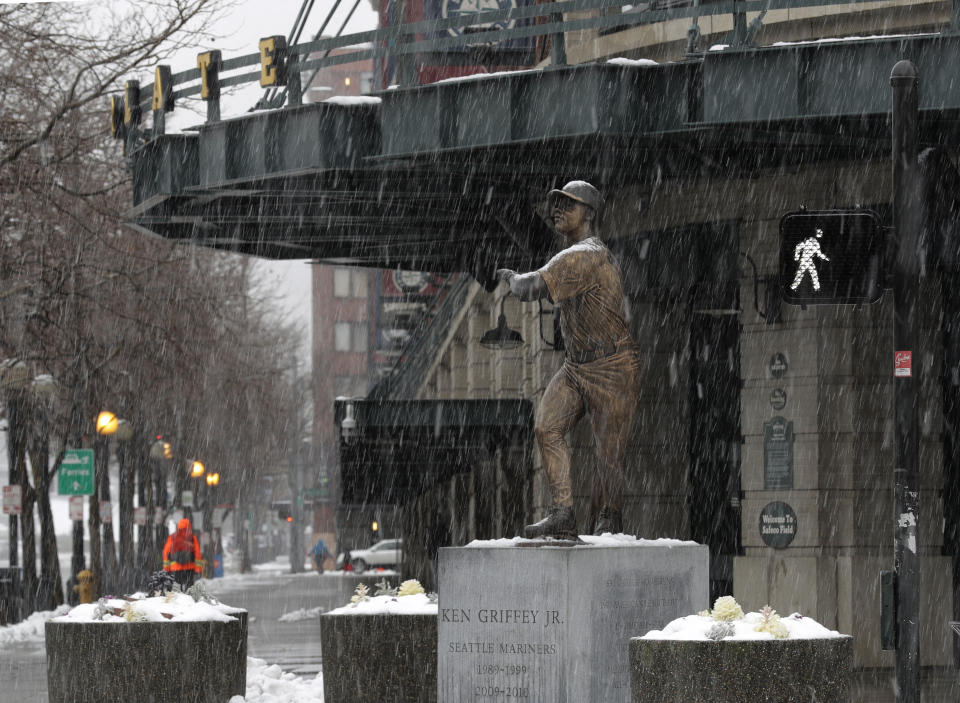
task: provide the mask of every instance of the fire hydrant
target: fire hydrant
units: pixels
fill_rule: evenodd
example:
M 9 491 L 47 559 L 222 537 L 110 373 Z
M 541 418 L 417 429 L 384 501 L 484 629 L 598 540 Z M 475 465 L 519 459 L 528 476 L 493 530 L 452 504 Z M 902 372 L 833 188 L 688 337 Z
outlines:
M 89 570 L 82 570 L 77 575 L 77 584 L 72 588 L 78 595 L 80 603 L 93 603 L 94 579 L 94 574 Z

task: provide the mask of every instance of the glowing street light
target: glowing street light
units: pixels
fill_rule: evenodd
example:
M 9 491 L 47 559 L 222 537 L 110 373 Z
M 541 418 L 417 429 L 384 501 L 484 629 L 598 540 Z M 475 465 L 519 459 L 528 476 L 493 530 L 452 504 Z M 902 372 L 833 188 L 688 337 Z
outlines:
M 206 477 L 206 481 L 208 486 L 216 486 L 219 482 L 219 473 L 209 473 Z
M 190 475 L 194 478 L 199 478 L 204 475 L 205 471 L 205 467 L 203 463 L 195 459 L 192 463 Z
M 116 415 L 109 411 L 104 410 L 98 414 L 96 422 L 96 430 L 99 435 L 104 436 L 109 436 L 114 434 L 117 430 L 119 425 L 119 421 Z

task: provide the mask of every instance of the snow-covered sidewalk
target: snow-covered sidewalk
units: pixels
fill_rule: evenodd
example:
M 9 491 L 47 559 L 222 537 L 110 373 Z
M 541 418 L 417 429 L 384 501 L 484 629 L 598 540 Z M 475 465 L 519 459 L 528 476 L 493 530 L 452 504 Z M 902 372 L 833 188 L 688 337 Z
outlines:
M 13 625 L 5 626 L 0 626 L 0 647 L 13 644 L 28 643 L 39 643 L 44 641 L 44 623 L 51 618 L 62 616 L 69 612 L 71 608 L 69 605 L 63 605 L 55 610 L 49 611 L 37 611 L 21 622 Z
M 245 701 L 251 703 L 324 703 L 322 672 L 311 679 L 301 678 L 289 672 L 285 672 L 277 665 L 270 665 L 262 659 L 248 657 L 248 663 L 246 685 L 246 697 L 233 696 L 228 703 L 241 703 Z

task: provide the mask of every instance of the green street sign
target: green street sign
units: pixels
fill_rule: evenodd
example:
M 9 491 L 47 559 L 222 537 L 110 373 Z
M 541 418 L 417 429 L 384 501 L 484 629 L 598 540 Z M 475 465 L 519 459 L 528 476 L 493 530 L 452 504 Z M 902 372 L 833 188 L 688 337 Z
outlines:
M 92 495 L 94 491 L 94 453 L 92 449 L 67 449 L 58 472 L 58 491 L 60 495 Z

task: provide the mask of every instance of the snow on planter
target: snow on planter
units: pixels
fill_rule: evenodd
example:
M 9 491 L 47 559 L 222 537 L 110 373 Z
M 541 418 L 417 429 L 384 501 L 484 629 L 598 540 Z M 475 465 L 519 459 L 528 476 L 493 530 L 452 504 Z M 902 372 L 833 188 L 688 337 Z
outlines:
M 680 703 L 751 703 L 759 700 L 783 703 L 812 700 L 822 703 L 840 703 L 849 701 L 853 638 L 828 629 L 811 618 L 795 613 L 783 618 L 768 606 L 757 612 L 745 613 L 733 597 L 718 598 L 712 610 L 676 619 L 663 628 L 632 639 L 630 645 L 631 689 L 633 702 Z
M 194 701 L 225 702 L 235 695 L 244 695 L 246 691 L 247 614 L 245 610 L 226 606 L 198 590 L 193 596 L 178 592 L 150 597 L 140 592 L 131 596 L 103 598 L 96 603 L 77 606 L 67 614 L 48 620 L 45 625 L 49 698 L 52 703 L 98 701 Z
M 106 623 L 141 622 L 187 621 L 196 622 L 207 621 L 228 622 L 236 620 L 236 615 L 245 611 L 214 601 L 195 601 L 193 597 L 184 593 L 173 592 L 165 596 L 148 597 L 143 593 L 137 593 L 127 597 L 108 597 L 96 603 L 78 605 L 67 614 L 54 618 L 54 622 L 102 622 Z
M 663 547 L 667 548 L 679 546 L 696 546 L 697 542 L 670 538 L 647 539 L 639 538 L 632 535 L 606 533 L 600 536 L 588 535 L 579 535 L 580 539 L 584 544 L 573 548 L 602 547 L 622 547 L 626 546 L 647 547 Z M 517 536 L 512 538 L 504 538 L 485 540 L 474 540 L 465 546 L 469 548 L 510 548 L 530 544 L 542 544 L 544 539 L 528 539 Z M 557 546 L 570 547 L 566 542 Z
M 324 654 L 324 698 L 331 703 L 382 703 L 385 699 L 398 703 L 434 703 L 437 699 L 437 602 L 427 595 L 417 581 L 409 580 L 392 589 L 383 581 L 374 593 L 364 584 L 358 585 L 351 603 L 321 616 L 321 643 Z

